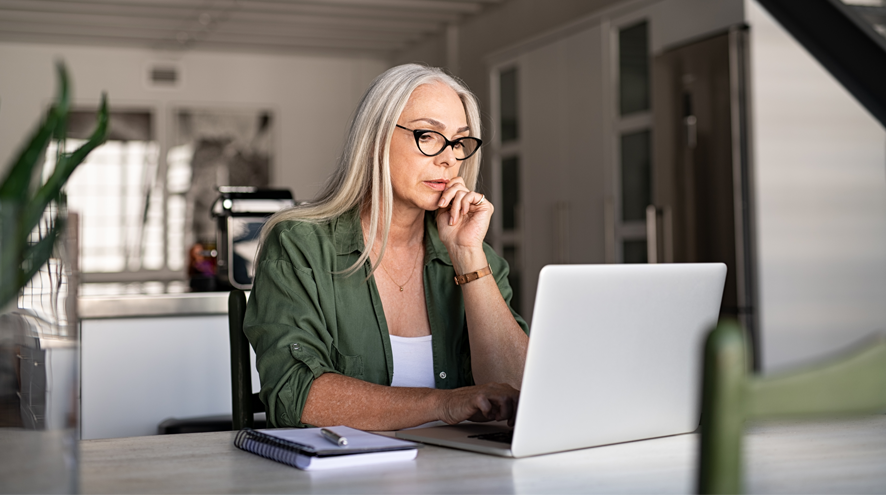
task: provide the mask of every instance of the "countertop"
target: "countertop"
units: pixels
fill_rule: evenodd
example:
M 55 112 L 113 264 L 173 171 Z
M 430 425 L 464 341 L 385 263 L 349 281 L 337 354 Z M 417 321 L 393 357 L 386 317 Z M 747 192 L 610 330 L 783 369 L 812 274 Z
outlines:
M 203 315 L 224 315 L 228 314 L 227 303 L 229 292 L 197 292 L 193 293 L 153 294 L 101 295 L 82 296 L 78 299 L 79 303 L 79 315 L 81 319 L 125 318 L 138 317 L 182 316 Z

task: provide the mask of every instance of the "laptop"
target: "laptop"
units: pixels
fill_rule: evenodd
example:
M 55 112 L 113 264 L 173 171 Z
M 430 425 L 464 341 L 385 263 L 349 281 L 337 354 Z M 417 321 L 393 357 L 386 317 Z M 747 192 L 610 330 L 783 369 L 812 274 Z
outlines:
M 540 272 L 521 393 L 513 430 L 502 422 L 433 426 L 397 431 L 397 438 L 509 457 L 524 457 L 691 432 L 699 425 L 702 350 L 705 336 L 717 323 L 727 270 L 723 263 L 698 264 L 588 265 L 548 265 Z

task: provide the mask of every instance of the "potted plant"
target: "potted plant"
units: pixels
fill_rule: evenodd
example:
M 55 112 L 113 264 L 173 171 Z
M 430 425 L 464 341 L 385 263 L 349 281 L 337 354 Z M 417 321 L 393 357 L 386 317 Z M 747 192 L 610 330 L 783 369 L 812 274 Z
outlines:
M 70 153 L 65 147 L 66 127 L 70 104 L 69 81 L 65 66 L 57 64 L 59 86 L 57 98 L 37 128 L 32 132 L 7 168 L 0 184 L 0 446 L 0 492 L 78 492 L 78 450 L 79 340 L 76 317 L 66 312 L 67 305 L 59 306 L 63 276 L 49 278 L 52 283 L 43 284 L 44 275 L 56 273 L 67 276 L 59 249 L 66 225 L 64 184 L 89 153 L 105 141 L 108 128 L 107 98 L 102 97 L 96 128 L 87 142 Z M 57 145 L 52 173 L 42 174 L 43 159 L 51 142 Z M 26 286 L 30 299 L 39 294 L 40 311 L 34 304 L 18 306 L 19 297 Z M 68 299 L 76 303 L 76 281 L 65 287 Z

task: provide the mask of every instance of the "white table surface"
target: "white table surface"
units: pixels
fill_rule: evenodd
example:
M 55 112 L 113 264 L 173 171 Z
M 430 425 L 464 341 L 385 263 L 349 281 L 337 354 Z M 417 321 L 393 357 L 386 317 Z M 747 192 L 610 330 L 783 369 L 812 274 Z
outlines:
M 320 472 L 305 472 L 238 450 L 232 444 L 234 432 L 212 433 L 81 441 L 81 489 L 83 493 L 531 493 L 688 493 L 693 490 L 698 436 L 690 434 L 521 459 L 510 459 L 429 446 L 422 447 L 415 461 Z M 786 421 L 750 424 L 745 437 L 746 490 L 750 493 L 886 493 L 886 414 L 862 418 L 811 422 Z

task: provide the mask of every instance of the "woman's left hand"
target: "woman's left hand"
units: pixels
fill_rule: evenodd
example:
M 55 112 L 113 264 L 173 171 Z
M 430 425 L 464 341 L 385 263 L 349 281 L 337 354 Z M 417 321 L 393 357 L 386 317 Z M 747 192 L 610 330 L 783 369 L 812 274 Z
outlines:
M 452 257 L 453 251 L 482 249 L 482 244 L 488 229 L 494 207 L 482 194 L 468 190 L 462 177 L 456 177 L 448 183 L 440 198 L 436 218 L 438 228 L 441 240 L 449 251 Z

